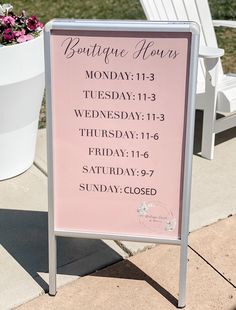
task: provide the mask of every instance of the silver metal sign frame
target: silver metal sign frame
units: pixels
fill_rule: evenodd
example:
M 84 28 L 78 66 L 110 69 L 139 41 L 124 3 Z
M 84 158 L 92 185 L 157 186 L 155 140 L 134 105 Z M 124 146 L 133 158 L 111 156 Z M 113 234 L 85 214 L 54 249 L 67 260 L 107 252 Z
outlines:
M 166 22 L 130 21 L 73 20 L 75 19 L 67 20 L 55 19 L 46 24 L 44 31 L 45 54 L 46 90 L 47 112 L 47 138 L 48 192 L 49 224 L 49 295 L 56 295 L 57 251 L 57 237 L 61 236 L 68 237 L 120 240 L 147 242 L 178 245 L 181 247 L 180 256 L 179 283 L 179 290 L 178 307 L 181 308 L 185 306 L 187 265 L 188 236 L 189 230 L 189 218 L 191 187 L 192 165 L 193 144 L 195 115 L 195 100 L 198 58 L 199 42 L 199 27 L 196 23 L 190 22 Z M 62 30 L 70 32 L 76 30 L 105 31 L 104 32 L 114 31 L 155 32 L 164 32 L 179 33 L 186 32 L 191 33 L 191 37 L 190 58 L 188 72 L 188 89 L 186 119 L 186 133 L 184 153 L 182 167 L 183 165 L 183 172 L 181 222 L 181 237 L 177 240 L 138 236 L 108 234 L 81 233 L 55 230 L 54 221 L 53 162 L 53 153 L 52 110 L 51 87 L 52 86 L 51 69 L 51 50 L 50 39 L 52 30 Z

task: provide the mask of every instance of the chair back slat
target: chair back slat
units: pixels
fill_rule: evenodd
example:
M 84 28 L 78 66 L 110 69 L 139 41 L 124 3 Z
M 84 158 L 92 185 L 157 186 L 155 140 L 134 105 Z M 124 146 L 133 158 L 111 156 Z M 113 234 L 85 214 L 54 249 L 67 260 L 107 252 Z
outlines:
M 200 46 L 205 46 L 206 44 L 205 38 L 202 31 L 201 19 L 200 18 L 199 13 L 196 6 L 195 0 L 182 0 L 185 8 L 188 19 L 188 21 L 194 21 L 198 23 L 200 27 Z M 205 79 L 205 69 L 204 64 L 202 59 L 199 60 L 198 73 L 198 80 L 200 81 L 204 81 Z
M 188 12 L 189 16 L 189 20 L 192 20 L 197 22 L 200 26 L 200 45 L 212 47 L 218 47 L 218 46 L 215 33 L 214 28 L 212 21 L 212 17 L 210 11 L 208 0 L 184 0 L 187 12 Z M 223 69 L 220 61 L 218 71 L 219 76 L 223 76 Z M 203 62 L 202 60 L 200 65 L 204 67 Z
M 154 1 L 154 5 L 156 6 L 156 10 L 158 13 L 159 19 L 162 20 L 168 20 L 168 17 L 166 12 L 166 8 L 162 1 L 160 1 L 162 0 L 158 1 L 158 3 Z
M 186 10 L 189 22 L 190 21 L 194 21 L 198 23 L 200 27 L 200 45 L 206 45 L 206 43 L 204 35 L 202 29 L 201 19 L 199 13 L 198 8 L 197 8 L 195 0 L 183 0 Z
M 188 17 L 186 9 L 184 5 L 183 0 L 171 0 L 173 7 L 174 7 L 178 22 L 179 21 L 188 21 Z
M 167 19 L 170 21 L 177 21 L 178 19 L 178 17 L 177 17 L 175 9 L 173 5 L 172 0 L 163 0 L 162 2 L 164 6 L 165 11 L 167 16 Z
M 218 47 L 218 46 L 215 33 L 213 24 L 212 23 L 212 18 L 208 3 L 208 1 L 206 0 L 195 0 L 196 2 L 197 8 L 199 12 L 199 15 L 201 23 L 201 27 L 205 40 L 206 45 L 209 46 L 214 47 Z
M 143 8 L 145 14 L 148 20 L 160 20 L 160 18 L 157 7 L 155 1 L 151 0 L 151 1 L 144 0 L 140 0 L 140 2 Z

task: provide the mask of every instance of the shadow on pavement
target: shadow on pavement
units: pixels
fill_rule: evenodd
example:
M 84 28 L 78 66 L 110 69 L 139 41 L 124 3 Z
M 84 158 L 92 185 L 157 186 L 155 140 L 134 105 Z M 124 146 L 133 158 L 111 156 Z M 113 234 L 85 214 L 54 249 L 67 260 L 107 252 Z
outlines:
M 32 277 L 47 293 L 48 289 L 48 284 L 39 276 L 38 272 L 48 273 L 48 217 L 47 212 L 12 210 L 0 209 L 0 243 L 7 251 Z M 82 276 L 88 274 L 112 264 L 123 259 L 120 255 L 107 245 L 101 240 L 95 240 L 59 237 L 57 244 L 57 265 L 59 269 L 57 273 L 61 274 Z M 78 260 L 78 264 L 72 266 L 72 268 L 68 268 L 68 264 L 74 263 Z M 63 270 L 64 266 L 67 271 Z
M 143 271 L 131 262 L 128 260 L 126 260 L 119 263 L 109 267 L 104 270 L 99 271 L 89 276 L 104 277 L 116 278 L 123 279 L 127 279 L 145 281 L 151 286 L 165 298 L 172 304 L 173 304 L 176 308 L 178 304 L 178 300 L 169 292 L 162 286 L 153 279 Z

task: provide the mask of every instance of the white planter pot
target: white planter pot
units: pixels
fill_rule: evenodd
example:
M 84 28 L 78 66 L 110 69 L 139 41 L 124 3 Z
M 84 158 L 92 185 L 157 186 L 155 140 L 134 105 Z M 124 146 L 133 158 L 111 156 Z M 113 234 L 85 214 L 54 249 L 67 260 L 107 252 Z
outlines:
M 0 48 L 0 180 L 6 179 L 20 174 L 29 168 L 32 164 L 34 159 L 38 125 L 39 114 L 44 91 L 44 63 L 43 34 L 38 37 L 28 42 Z

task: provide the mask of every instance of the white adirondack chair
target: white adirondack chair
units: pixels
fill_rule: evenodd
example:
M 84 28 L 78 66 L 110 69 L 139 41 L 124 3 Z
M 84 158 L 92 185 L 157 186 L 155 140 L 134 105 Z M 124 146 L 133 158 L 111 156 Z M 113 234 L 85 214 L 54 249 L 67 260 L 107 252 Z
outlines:
M 236 126 L 236 111 L 236 75 L 230 74 L 224 75 L 220 59 L 224 53 L 224 49 L 218 49 L 214 26 L 223 26 L 236 28 L 236 21 L 212 21 L 212 18 L 207 0 L 140 0 L 142 6 L 148 20 L 173 21 L 196 21 L 200 26 L 201 30 L 200 39 L 200 43 L 198 77 L 196 109 L 203 110 L 203 121 L 202 138 L 201 155 L 208 159 L 213 159 L 215 139 L 215 134 L 230 128 Z M 225 114 L 222 118 L 216 119 L 216 112 Z

